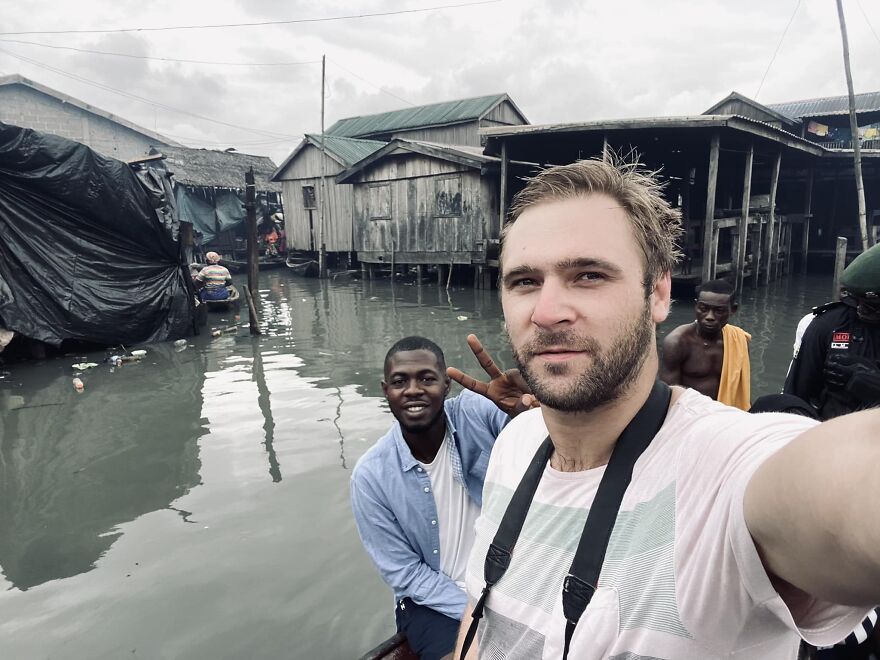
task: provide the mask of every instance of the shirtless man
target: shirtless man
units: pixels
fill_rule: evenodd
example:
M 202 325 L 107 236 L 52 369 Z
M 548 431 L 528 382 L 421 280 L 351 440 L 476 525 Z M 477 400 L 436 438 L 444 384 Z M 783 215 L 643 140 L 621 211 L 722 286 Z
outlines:
M 724 336 L 723 329 L 737 309 L 733 287 L 725 280 L 718 279 L 709 281 L 698 287 L 695 308 L 696 322 L 677 327 L 664 339 L 660 378 L 669 385 L 679 385 L 692 388 L 714 399 L 718 399 L 724 356 Z

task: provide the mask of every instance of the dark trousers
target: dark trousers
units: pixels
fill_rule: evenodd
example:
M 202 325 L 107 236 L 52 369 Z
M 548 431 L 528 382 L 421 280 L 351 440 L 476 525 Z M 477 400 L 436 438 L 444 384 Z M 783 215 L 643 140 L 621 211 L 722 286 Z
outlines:
M 398 631 L 406 634 L 410 648 L 423 660 L 439 660 L 454 650 L 456 640 L 460 622 L 428 607 L 416 604 L 409 597 L 399 601 L 395 611 L 395 617 Z

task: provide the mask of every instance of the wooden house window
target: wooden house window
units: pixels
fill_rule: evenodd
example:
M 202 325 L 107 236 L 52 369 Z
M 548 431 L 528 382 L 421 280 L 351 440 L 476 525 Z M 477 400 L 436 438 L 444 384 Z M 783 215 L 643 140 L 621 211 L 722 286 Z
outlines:
M 391 219 L 391 193 L 389 184 L 377 184 L 368 187 L 369 200 L 368 201 L 370 218 L 374 220 L 387 219 Z
M 303 206 L 304 209 L 315 209 L 316 207 L 315 186 L 302 186 Z
M 462 202 L 461 175 L 457 176 L 439 178 L 435 179 L 434 202 L 434 217 L 460 217 L 462 214 Z

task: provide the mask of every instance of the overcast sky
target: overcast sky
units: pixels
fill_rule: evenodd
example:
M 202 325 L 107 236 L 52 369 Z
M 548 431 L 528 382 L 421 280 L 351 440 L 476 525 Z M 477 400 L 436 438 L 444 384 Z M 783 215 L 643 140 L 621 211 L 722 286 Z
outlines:
M 464 97 L 507 91 L 533 124 L 609 118 L 699 114 L 733 90 L 767 103 L 846 93 L 835 0 L 547 0 L 513 0 L 389 16 L 251 27 L 80 34 L 8 34 L 21 31 L 101 30 L 309 19 L 463 4 L 468 0 L 330 0 L 323 2 L 252 0 L 175 1 L 83 0 L 79 2 L 0 0 L 0 74 L 18 73 L 193 147 L 224 148 L 271 156 L 277 164 L 295 147 L 304 132 L 320 132 L 320 56 L 327 54 L 326 126 L 339 118 Z M 880 91 L 880 0 L 845 0 L 855 91 Z M 48 45 L 134 55 L 140 58 L 110 56 L 44 46 Z M 195 64 L 139 58 L 202 60 L 227 64 Z M 292 62 L 301 64 L 279 66 L 249 65 Z

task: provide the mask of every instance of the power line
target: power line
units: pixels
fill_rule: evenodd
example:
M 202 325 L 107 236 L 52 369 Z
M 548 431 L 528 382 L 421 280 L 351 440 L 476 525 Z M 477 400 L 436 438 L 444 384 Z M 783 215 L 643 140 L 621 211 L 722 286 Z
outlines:
M 411 106 L 417 105 L 391 92 L 380 86 L 375 84 L 344 67 L 339 63 L 328 58 L 330 62 L 343 71 L 363 82 L 374 87 L 380 91 L 401 101 Z
M 138 55 L 127 53 L 112 52 L 41 43 L 22 40 L 0 38 L 0 42 L 7 43 L 22 44 L 60 50 L 64 50 L 92 54 L 121 57 L 133 59 L 159 61 L 177 63 L 187 63 L 207 65 L 238 66 L 263 66 L 274 67 L 303 65 L 320 63 L 320 60 L 314 60 L 294 62 L 227 62 L 183 59 Z
M 757 100 L 767 76 L 778 54 L 787 33 L 803 0 L 798 0 L 794 10 L 784 30 L 775 50 L 765 71 L 754 97 Z
M 0 48 L 0 52 L 38 67 L 52 71 L 58 74 L 78 81 L 93 86 L 163 109 L 182 114 L 213 123 L 272 138 L 286 138 L 292 140 L 298 139 L 295 136 L 241 126 L 188 111 L 118 89 L 57 68 L 21 55 Z
M 857 0 L 857 3 L 867 25 L 877 41 L 880 43 L 880 38 L 872 25 L 868 16 L 862 6 L 860 0 Z
M 193 144 L 217 146 L 243 146 L 247 147 L 256 146 L 267 146 L 275 144 L 288 143 L 296 138 L 282 138 L 269 140 L 253 141 L 226 140 L 218 141 L 189 136 L 182 136 L 164 131 L 163 130 L 162 135 L 177 140 Z
M 44 35 L 53 34 L 98 34 L 136 32 L 149 32 L 179 30 L 187 30 L 266 26 L 273 25 L 284 25 L 339 21 L 353 19 L 379 17 L 420 13 L 446 9 L 453 9 L 498 3 L 505 0 L 479 0 L 471 2 L 435 6 L 423 8 L 367 13 L 338 16 L 241 23 L 213 24 L 177 26 L 121 28 L 113 29 L 94 29 L 31 31 L 0 32 L 2 36 Z

